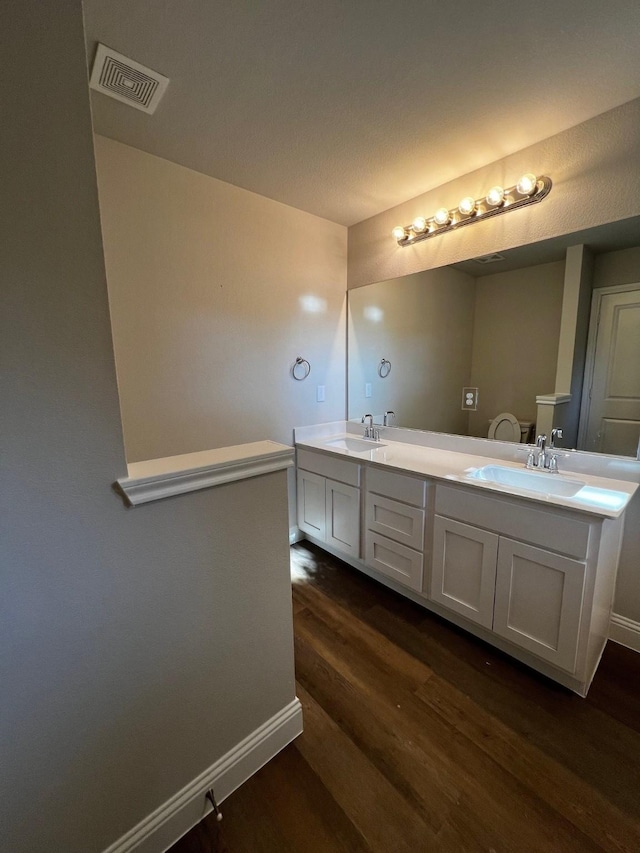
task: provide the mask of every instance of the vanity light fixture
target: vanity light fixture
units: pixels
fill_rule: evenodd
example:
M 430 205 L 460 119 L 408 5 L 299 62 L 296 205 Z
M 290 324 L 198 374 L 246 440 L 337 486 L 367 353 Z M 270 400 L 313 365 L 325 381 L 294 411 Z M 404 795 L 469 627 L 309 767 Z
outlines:
M 516 186 L 517 192 L 521 195 L 531 195 L 537 188 L 537 181 L 536 176 L 531 173 L 527 173 L 521 177 Z
M 486 198 L 486 203 L 490 206 L 495 207 L 499 206 L 503 204 L 505 199 L 505 192 L 503 188 L 499 186 L 494 186 L 488 191 Z
M 434 222 L 439 226 L 443 226 L 447 225 L 452 221 L 450 212 L 447 208 L 443 207 L 438 209 L 435 213 L 433 217 Z
M 482 199 L 475 199 L 469 196 L 462 199 L 456 209 L 439 208 L 431 218 L 416 217 L 411 225 L 394 227 L 392 233 L 399 246 L 407 246 L 428 238 L 454 230 L 460 227 L 540 201 L 548 195 L 552 186 L 552 180 L 546 176 L 537 177 L 531 173 L 525 173 L 515 185 L 507 188 L 493 186 Z
M 478 208 L 476 200 L 473 197 L 469 196 L 461 200 L 458 206 L 458 211 L 463 215 L 470 216 L 476 213 Z

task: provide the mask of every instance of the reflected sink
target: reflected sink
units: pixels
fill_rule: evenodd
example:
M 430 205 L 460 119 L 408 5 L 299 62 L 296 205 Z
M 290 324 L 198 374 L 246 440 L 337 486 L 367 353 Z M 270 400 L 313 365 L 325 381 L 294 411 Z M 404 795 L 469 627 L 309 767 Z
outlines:
M 387 445 L 377 441 L 355 438 L 347 437 L 324 442 L 328 447 L 332 447 L 353 452 L 369 452 Z
M 471 479 L 519 489 L 523 489 L 542 494 L 566 497 L 574 496 L 586 485 L 582 480 L 568 479 L 563 475 L 547 473 L 496 465 L 487 465 L 467 475 Z

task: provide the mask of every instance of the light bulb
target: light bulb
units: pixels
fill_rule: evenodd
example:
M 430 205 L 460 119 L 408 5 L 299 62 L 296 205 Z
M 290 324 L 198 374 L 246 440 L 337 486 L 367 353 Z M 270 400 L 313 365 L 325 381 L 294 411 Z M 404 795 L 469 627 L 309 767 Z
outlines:
M 427 223 L 424 217 L 419 216 L 414 219 L 412 224 L 412 228 L 415 233 L 423 233 L 427 227 Z
M 532 195 L 537 188 L 537 179 L 535 175 L 531 173 L 525 173 L 519 180 L 516 186 L 517 192 L 521 195 Z
M 464 197 L 460 202 L 458 208 L 459 212 L 464 215 L 472 215 L 476 210 L 476 202 L 474 198 L 470 197 Z
M 433 218 L 437 225 L 442 226 L 448 224 L 450 220 L 449 210 L 443 207 L 436 210 Z
M 407 233 L 404 227 L 400 226 L 393 227 L 392 233 L 393 237 L 398 241 L 399 241 L 407 237 Z
M 487 203 L 491 206 L 498 206 L 502 204 L 504 200 L 504 189 L 499 186 L 494 186 L 488 191 L 486 198 Z

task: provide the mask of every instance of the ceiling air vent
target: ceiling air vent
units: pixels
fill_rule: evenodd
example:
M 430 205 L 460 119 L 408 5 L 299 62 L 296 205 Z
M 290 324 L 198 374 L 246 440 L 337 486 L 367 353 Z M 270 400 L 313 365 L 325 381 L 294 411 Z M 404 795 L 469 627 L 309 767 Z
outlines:
M 101 44 L 98 44 L 90 81 L 91 88 L 150 114 L 154 112 L 169 83 L 169 79 L 158 73 L 124 56 Z
M 484 265 L 499 262 L 505 260 L 504 256 L 497 253 L 493 253 L 487 255 L 478 257 L 473 259 L 476 263 Z

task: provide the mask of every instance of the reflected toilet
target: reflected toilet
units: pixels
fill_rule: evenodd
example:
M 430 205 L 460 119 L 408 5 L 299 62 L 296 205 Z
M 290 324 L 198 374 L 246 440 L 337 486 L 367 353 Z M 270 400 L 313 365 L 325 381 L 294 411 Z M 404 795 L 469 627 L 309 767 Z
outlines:
M 530 441 L 534 427 L 533 422 L 527 421 L 520 421 L 511 413 L 503 412 L 494 418 L 490 423 L 488 433 L 489 438 L 497 440 L 511 442 L 526 443 Z

